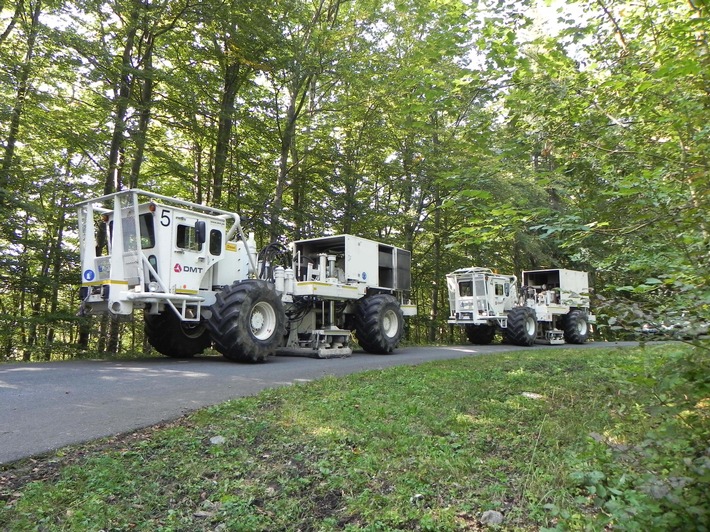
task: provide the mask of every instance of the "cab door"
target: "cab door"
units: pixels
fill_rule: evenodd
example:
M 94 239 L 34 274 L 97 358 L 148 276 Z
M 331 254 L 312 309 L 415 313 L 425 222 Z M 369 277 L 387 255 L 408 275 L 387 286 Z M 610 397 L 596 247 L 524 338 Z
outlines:
M 490 276 L 488 279 L 488 287 L 489 301 L 491 306 L 491 310 L 498 316 L 503 316 L 507 299 L 509 295 L 510 285 L 504 278 L 496 276 Z
M 172 251 L 171 278 L 170 287 L 175 293 L 193 295 L 197 295 L 207 268 L 206 222 L 189 213 L 175 210 L 172 219 Z

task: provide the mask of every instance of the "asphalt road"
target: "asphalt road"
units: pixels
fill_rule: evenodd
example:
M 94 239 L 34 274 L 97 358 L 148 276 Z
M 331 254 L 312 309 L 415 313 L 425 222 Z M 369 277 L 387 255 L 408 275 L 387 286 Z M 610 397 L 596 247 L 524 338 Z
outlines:
M 221 357 L 208 356 L 185 360 L 166 358 L 116 361 L 106 360 L 35 363 L 11 363 L 0 365 L 0 465 L 43 453 L 68 445 L 127 432 L 179 417 L 184 413 L 239 397 L 253 395 L 264 389 L 317 379 L 327 375 L 344 375 L 370 369 L 378 369 L 400 365 L 413 365 L 428 361 L 536 348 L 523 348 L 505 345 L 484 346 L 413 347 L 396 350 L 392 355 L 373 355 L 358 351 L 348 358 L 321 359 L 276 356 L 264 364 L 252 365 L 233 363 Z M 621 346 L 639 345 L 634 342 L 619 342 L 614 344 L 598 343 L 564 347 L 586 348 L 616 345 Z

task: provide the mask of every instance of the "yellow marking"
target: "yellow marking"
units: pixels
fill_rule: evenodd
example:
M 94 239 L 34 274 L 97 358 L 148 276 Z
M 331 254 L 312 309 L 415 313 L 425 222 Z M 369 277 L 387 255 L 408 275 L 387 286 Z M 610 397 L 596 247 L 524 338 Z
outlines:
M 191 295 L 198 294 L 198 291 L 196 290 L 176 289 L 175 292 L 177 294 L 184 294 Z
M 233 242 L 227 242 L 225 246 L 225 250 L 228 251 L 235 252 L 237 249 L 237 244 Z
M 82 286 L 91 286 L 114 285 L 128 285 L 128 282 L 124 280 L 107 280 L 103 281 L 95 281 L 86 283 L 82 283 Z

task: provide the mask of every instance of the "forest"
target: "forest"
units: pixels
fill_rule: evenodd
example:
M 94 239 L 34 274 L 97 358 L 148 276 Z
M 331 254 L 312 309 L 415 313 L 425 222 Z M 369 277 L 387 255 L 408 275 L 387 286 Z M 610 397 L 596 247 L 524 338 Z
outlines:
M 268 3 L 247 0 L 0 0 L 0 360 L 46 360 L 144 350 L 142 318 L 119 324 L 77 316 L 79 277 L 76 202 L 127 188 L 140 188 L 238 212 L 260 245 L 345 232 L 403 247 L 413 252 L 413 300 L 420 312 L 409 324 L 408 343 L 444 343 L 455 339 L 446 322 L 449 309 L 444 274 L 473 264 L 519 275 L 522 269 L 559 267 L 590 271 L 601 339 L 629 335 L 645 324 L 702 326 L 710 321 L 710 29 L 708 0 L 280 0 Z M 82 331 L 89 334 L 88 350 L 77 347 Z

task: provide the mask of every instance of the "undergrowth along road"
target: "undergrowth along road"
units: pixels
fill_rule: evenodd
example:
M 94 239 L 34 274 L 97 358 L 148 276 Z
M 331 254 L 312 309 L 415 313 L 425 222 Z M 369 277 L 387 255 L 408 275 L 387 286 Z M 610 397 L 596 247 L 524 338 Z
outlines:
M 710 476 L 707 348 L 665 343 L 654 347 L 585 349 L 540 349 L 390 368 L 262 391 L 259 395 L 209 407 L 162 426 L 63 450 L 41 457 L 0 467 L 0 529 L 18 530 L 475 530 L 501 519 L 502 529 L 599 529 L 615 526 L 628 530 L 701 529 L 709 524 L 707 509 Z

